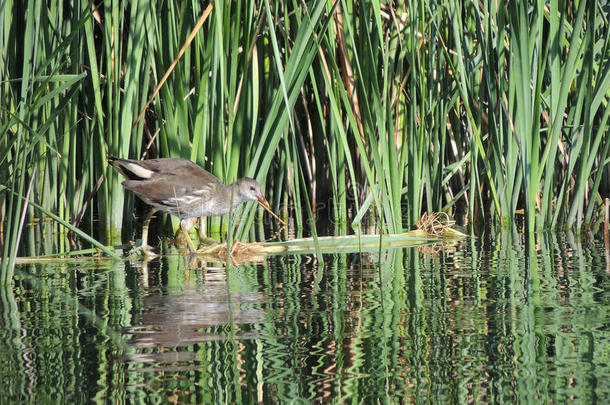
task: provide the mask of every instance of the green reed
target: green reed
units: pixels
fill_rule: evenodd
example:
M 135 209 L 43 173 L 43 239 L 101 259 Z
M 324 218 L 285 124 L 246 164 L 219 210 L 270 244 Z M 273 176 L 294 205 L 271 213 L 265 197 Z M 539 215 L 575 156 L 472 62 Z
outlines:
M 247 174 L 262 182 L 275 211 L 294 216 L 297 234 L 315 232 L 316 208 L 325 203 L 337 233 L 348 233 L 348 226 L 361 232 L 361 220 L 370 212 L 381 231 L 394 234 L 410 228 L 423 212 L 446 210 L 473 224 L 512 224 L 519 209 L 524 209 L 527 231 L 565 226 L 577 230 L 597 219 L 610 155 L 608 133 L 610 77 L 608 26 L 608 9 L 600 3 L 541 1 L 499 7 L 488 1 L 471 3 L 426 1 L 421 3 L 309 2 L 232 1 L 209 4 L 144 1 L 71 4 L 31 0 L 25 9 L 9 0 L 0 9 L 2 50 L 0 92 L 0 213 L 3 224 L 3 258 L 72 251 L 70 229 L 77 228 L 113 247 L 131 235 L 134 197 L 122 189 L 120 176 L 106 165 L 106 157 L 189 157 L 227 183 Z M 137 125 L 135 120 L 207 7 L 213 9 Z M 251 205 L 239 210 L 240 218 L 234 238 L 254 238 L 254 222 L 259 224 L 256 239 L 263 239 L 260 213 Z M 22 224 L 50 217 L 51 213 L 62 220 L 51 220 L 53 229 L 24 238 Z M 226 218 L 208 220 L 208 233 L 223 236 L 231 222 Z M 24 204 L 29 189 L 29 200 L 42 208 Z M 51 239 L 43 250 L 38 244 Z

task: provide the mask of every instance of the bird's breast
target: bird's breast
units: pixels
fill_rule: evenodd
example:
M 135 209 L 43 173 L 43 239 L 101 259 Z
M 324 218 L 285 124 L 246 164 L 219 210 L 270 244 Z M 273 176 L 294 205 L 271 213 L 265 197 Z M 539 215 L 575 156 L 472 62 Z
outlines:
M 171 207 L 170 212 L 175 215 L 183 219 L 186 218 L 208 216 L 220 216 L 230 212 L 226 208 L 216 204 L 214 200 L 205 200 L 199 197 L 191 196 L 185 196 L 178 198 L 171 198 L 163 202 L 167 209 Z

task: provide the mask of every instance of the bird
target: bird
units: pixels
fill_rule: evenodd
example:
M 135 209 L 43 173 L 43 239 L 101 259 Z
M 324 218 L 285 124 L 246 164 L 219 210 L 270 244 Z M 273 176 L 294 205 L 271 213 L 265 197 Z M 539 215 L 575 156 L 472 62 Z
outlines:
M 143 160 L 137 160 L 108 157 L 108 163 L 127 179 L 122 182 L 123 187 L 135 193 L 139 198 L 152 207 L 144 222 L 142 233 L 142 246 L 145 250 L 147 246 L 148 226 L 152 215 L 159 210 L 180 218 L 180 227 L 188 244 L 191 253 L 196 252 L 195 247 L 188 233 L 198 217 L 219 216 L 225 215 L 244 202 L 256 201 L 266 209 L 270 211 L 269 203 L 262 194 L 260 185 L 256 180 L 247 177 L 241 178 L 229 185 L 222 183 L 218 178 L 190 160 L 179 158 L 163 158 Z

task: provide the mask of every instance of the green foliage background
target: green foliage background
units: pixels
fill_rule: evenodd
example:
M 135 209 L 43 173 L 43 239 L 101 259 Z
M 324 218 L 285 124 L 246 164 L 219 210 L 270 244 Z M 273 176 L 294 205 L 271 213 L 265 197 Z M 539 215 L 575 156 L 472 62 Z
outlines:
M 228 182 L 247 174 L 262 182 L 275 210 L 294 217 L 297 233 L 311 226 L 317 202 L 328 202 L 336 233 L 346 233 L 350 225 L 357 231 L 365 209 L 376 206 L 378 227 L 391 234 L 410 228 L 423 212 L 446 210 L 472 224 L 513 224 L 517 210 L 524 209 L 526 231 L 563 227 L 578 229 L 597 220 L 604 191 L 608 194 L 610 65 L 607 2 L 514 1 L 499 9 L 494 1 L 466 2 L 449 1 L 391 2 L 312 1 L 308 2 L 231 1 L 211 3 L 159 1 L 64 2 L 31 0 L 24 3 L 7 0 L 0 7 L 2 57 L 0 61 L 0 201 L 3 259 L 13 259 L 15 255 L 69 251 L 69 229 L 109 245 L 118 244 L 124 223 L 130 223 L 134 198 L 122 189 L 119 175 L 107 167 L 106 157 L 187 157 Z M 213 9 L 142 119 L 134 126 L 136 118 L 207 6 Z M 249 207 L 235 237 L 254 236 L 254 209 Z M 46 226 L 24 238 L 24 224 L 37 219 Z M 213 230 L 220 227 L 220 218 L 207 225 Z

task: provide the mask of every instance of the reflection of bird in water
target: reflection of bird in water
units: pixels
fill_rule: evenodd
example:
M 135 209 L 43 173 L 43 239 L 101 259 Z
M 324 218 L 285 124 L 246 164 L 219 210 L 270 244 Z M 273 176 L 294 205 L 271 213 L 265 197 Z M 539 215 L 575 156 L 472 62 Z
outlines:
M 174 347 L 190 345 L 202 342 L 227 339 L 229 337 L 215 332 L 214 327 L 230 324 L 247 325 L 260 323 L 264 322 L 264 313 L 260 308 L 262 301 L 262 295 L 258 292 L 234 294 L 228 295 L 226 282 L 222 276 L 222 281 L 211 282 L 188 289 L 184 293 L 167 295 L 160 294 L 150 295 L 144 298 L 143 306 L 144 310 L 141 315 L 139 324 L 126 329 L 126 333 L 133 335 L 129 343 L 132 347 L 140 348 L 149 347 Z M 231 339 L 250 338 L 255 336 L 251 333 L 243 333 L 237 336 L 232 336 Z

